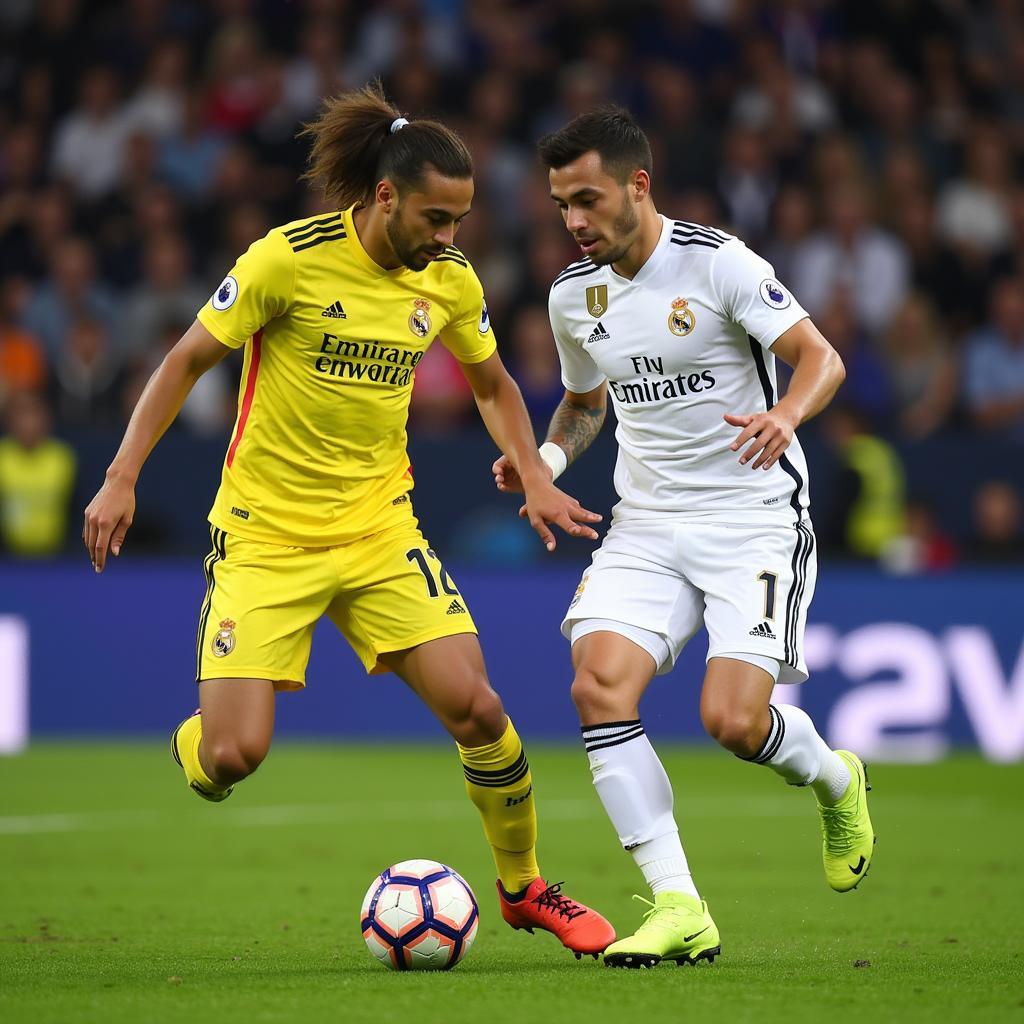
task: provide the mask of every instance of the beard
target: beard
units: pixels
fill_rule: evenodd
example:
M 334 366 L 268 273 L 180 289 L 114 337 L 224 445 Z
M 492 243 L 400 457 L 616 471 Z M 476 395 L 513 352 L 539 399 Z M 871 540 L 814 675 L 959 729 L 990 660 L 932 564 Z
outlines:
M 415 245 L 405 230 L 401 220 L 401 205 L 399 204 L 394 215 L 385 220 L 385 232 L 391 246 L 401 263 L 407 268 L 414 271 L 423 271 L 429 263 L 430 259 L 421 247 Z
M 602 266 L 612 264 L 623 259 L 635 240 L 636 233 L 641 221 L 634 205 L 624 194 L 622 206 L 612 226 L 612 234 L 608 241 L 608 247 L 604 253 L 592 255 L 591 260 L 595 265 Z

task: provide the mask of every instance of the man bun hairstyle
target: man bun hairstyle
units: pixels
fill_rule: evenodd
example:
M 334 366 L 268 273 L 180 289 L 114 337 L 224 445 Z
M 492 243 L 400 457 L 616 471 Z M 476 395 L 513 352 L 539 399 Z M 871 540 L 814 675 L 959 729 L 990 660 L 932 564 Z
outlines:
M 308 136 L 313 140 L 308 166 L 303 178 L 319 186 L 328 200 L 338 208 L 370 203 L 379 180 L 387 178 L 401 188 L 414 188 L 421 183 L 427 168 L 431 167 L 444 177 L 463 179 L 473 177 L 473 162 L 467 147 L 455 132 L 435 120 L 406 120 L 386 98 L 378 80 L 359 89 L 330 98 L 325 102 L 317 119 L 303 126 L 300 136 Z
M 550 169 L 558 169 L 574 161 L 590 150 L 599 153 L 603 170 L 623 184 L 634 171 L 641 169 L 650 174 L 654 168 L 649 140 L 627 110 L 615 105 L 608 105 L 578 116 L 562 128 L 541 138 L 536 147 L 543 165 Z

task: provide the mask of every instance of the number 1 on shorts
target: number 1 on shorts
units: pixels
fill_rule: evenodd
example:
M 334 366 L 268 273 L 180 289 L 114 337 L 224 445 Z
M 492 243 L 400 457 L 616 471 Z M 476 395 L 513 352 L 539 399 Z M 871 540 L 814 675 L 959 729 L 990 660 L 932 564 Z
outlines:
M 775 616 L 776 597 L 778 574 L 766 570 L 759 574 L 756 578 L 765 584 L 765 604 L 764 617 L 768 619 L 774 620 Z

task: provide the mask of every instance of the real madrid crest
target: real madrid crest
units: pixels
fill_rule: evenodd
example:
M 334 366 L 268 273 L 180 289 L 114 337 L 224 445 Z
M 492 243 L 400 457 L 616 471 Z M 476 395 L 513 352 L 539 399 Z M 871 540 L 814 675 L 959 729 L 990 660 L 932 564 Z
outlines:
M 236 643 L 234 631 L 236 624 L 232 619 L 225 619 L 220 622 L 220 627 L 211 643 L 212 652 L 217 657 L 224 657 L 228 655 L 234 650 Z
M 675 336 L 684 337 L 691 333 L 695 326 L 695 316 L 688 304 L 688 299 L 678 298 L 672 301 L 672 309 L 668 318 L 668 328 Z
M 415 308 L 408 318 L 409 329 L 420 338 L 426 338 L 431 330 L 431 320 L 429 315 L 430 301 L 422 298 L 417 298 L 412 302 Z

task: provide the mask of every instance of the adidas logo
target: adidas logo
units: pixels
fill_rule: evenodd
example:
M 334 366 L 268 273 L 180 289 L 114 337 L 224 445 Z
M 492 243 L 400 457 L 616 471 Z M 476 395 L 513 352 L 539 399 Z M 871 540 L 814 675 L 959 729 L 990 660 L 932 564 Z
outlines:
M 467 613 L 465 607 L 460 603 L 458 599 L 454 599 L 449 606 L 446 615 L 463 614 Z
M 767 622 L 762 622 L 749 631 L 749 635 L 756 637 L 775 640 L 777 637 L 770 627 Z
M 605 329 L 599 320 L 594 330 L 586 340 L 586 344 L 591 344 L 600 341 L 610 339 L 610 335 Z
M 323 310 L 321 315 L 324 317 L 347 319 L 347 315 L 340 301 L 336 300 L 333 303 Z

